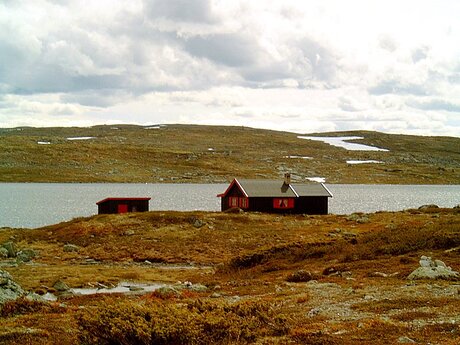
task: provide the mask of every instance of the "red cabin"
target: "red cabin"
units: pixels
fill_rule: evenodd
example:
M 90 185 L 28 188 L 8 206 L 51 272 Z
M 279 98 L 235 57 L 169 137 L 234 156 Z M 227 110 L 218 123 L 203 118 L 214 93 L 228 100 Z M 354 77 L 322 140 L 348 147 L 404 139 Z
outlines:
M 273 180 L 246 180 L 234 179 L 224 193 L 218 195 L 221 199 L 221 210 L 224 211 L 231 208 L 237 207 L 247 211 L 252 211 L 274 213 L 315 214 L 328 214 L 328 198 L 332 197 L 332 194 L 323 183 L 313 183 L 303 184 L 291 183 L 290 174 L 285 174 L 285 181 Z
M 149 211 L 149 203 L 150 197 L 110 197 L 97 202 L 98 208 L 98 214 L 112 214 L 116 213 L 139 212 L 144 212 Z

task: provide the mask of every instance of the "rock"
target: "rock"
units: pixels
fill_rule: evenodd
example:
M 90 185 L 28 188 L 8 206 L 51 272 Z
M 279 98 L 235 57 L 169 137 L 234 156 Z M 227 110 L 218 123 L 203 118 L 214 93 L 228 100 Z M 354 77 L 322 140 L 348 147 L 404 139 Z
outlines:
M 198 292 L 204 292 L 208 290 L 208 289 L 205 285 L 199 284 L 193 284 L 187 287 L 187 289 L 191 291 Z
M 13 281 L 12 277 L 8 272 L 0 270 L 0 307 L 6 302 L 15 300 L 25 294 L 25 292 L 20 285 Z
M 460 272 L 454 271 L 443 262 L 439 260 L 432 260 L 430 257 L 422 256 L 420 262 L 420 267 L 413 271 L 407 278 L 411 280 L 424 279 L 439 279 L 456 281 L 460 280 Z
M 193 223 L 193 225 L 195 228 L 199 228 L 203 226 L 204 224 L 204 222 L 200 219 L 195 219 Z
M 159 288 L 154 291 L 155 296 L 162 298 L 180 297 L 180 292 L 176 289 L 173 287 L 169 286 L 165 286 Z
M 2 247 L 6 249 L 8 253 L 8 257 L 12 258 L 15 257 L 16 257 L 17 251 L 15 244 L 12 242 L 7 242 L 2 244 Z
M 63 248 L 63 251 L 66 252 L 78 252 L 80 248 L 79 246 L 72 244 L 65 244 Z
M 352 213 L 354 214 L 349 215 L 346 219 L 350 221 L 354 221 L 361 224 L 368 223 L 370 220 L 367 216 L 358 214 L 356 213 Z
M 406 336 L 402 336 L 398 338 L 398 342 L 401 343 L 416 343 L 416 341 Z
M 288 276 L 286 280 L 289 282 L 307 282 L 312 280 L 315 279 L 313 274 L 310 272 L 303 270 L 299 270 L 295 272 L 294 272 Z
M 232 208 L 227 209 L 223 212 L 228 213 L 245 213 L 243 212 L 245 211 L 240 208 L 236 207 L 232 207 Z
M 59 292 L 65 292 L 70 290 L 69 286 L 66 283 L 59 279 L 59 280 L 56 281 L 53 286 L 54 289 Z
M 125 236 L 131 236 L 135 234 L 135 231 L 131 229 L 124 231 L 123 234 Z
M 2 247 L 0 247 L 0 259 L 7 258 L 8 258 L 8 250 L 6 248 Z
M 26 249 L 19 251 L 17 254 L 17 259 L 20 261 L 24 262 L 28 262 L 30 261 L 37 256 L 37 253 L 32 249 Z

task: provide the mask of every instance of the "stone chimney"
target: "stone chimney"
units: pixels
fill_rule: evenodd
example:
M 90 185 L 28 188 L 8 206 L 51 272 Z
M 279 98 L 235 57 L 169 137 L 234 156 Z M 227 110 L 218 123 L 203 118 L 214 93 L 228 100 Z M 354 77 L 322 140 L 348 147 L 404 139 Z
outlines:
M 289 173 L 285 173 L 284 176 L 284 184 L 286 185 L 290 185 L 291 183 L 291 174 Z

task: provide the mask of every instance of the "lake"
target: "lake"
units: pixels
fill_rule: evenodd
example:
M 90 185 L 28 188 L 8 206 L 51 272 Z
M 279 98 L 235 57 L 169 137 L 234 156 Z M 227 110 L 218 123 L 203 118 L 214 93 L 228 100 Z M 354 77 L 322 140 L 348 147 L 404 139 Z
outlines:
M 153 197 L 150 201 L 150 210 L 166 210 L 189 211 L 195 210 L 214 211 L 220 210 L 220 199 L 216 195 L 225 191 L 229 184 L 115 184 L 93 183 L 0 183 L 0 227 L 18 227 L 33 228 L 57 223 L 79 217 L 97 214 L 97 207 L 96 202 L 107 197 Z M 460 185 L 361 185 L 327 184 L 328 189 L 335 195 L 329 202 L 329 213 L 338 214 L 349 214 L 355 212 L 395 211 L 418 207 L 425 204 L 435 204 L 441 207 L 452 207 L 460 203 Z

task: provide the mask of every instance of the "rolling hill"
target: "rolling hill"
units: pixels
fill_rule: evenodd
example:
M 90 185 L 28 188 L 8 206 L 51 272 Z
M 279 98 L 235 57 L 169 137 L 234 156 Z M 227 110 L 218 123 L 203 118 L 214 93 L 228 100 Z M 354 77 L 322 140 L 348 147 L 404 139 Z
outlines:
M 303 139 L 294 133 L 239 127 L 187 125 L 166 125 L 148 126 L 126 125 L 101 125 L 86 128 L 78 127 L 44 128 L 22 127 L 0 130 L 0 182 L 91 182 L 194 183 L 227 182 L 234 177 L 257 178 L 279 178 L 288 170 L 296 181 L 314 177 L 324 177 L 327 183 L 434 184 L 458 184 L 460 180 L 460 138 L 398 135 L 367 131 L 357 131 L 309 134 L 309 136 L 355 136 L 364 138 L 350 141 L 384 149 L 388 151 L 354 151 L 330 145 L 320 141 Z

